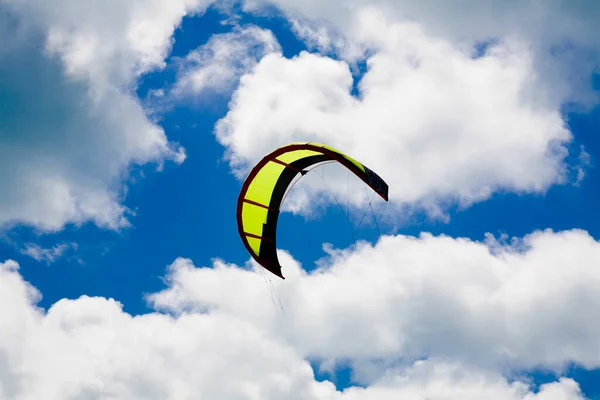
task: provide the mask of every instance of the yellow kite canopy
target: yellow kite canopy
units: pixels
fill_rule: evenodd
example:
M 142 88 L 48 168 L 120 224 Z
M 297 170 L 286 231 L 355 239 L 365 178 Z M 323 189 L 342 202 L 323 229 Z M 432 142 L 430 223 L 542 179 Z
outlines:
M 286 194 L 299 178 L 316 166 L 324 163 L 337 161 L 346 167 L 361 179 L 385 200 L 388 201 L 388 185 L 375 173 L 361 163 L 331 147 L 316 143 L 307 142 L 303 143 L 293 143 L 279 148 L 263 158 L 251 171 L 245 181 L 238 199 L 237 218 L 239 233 L 245 246 L 255 260 L 262 266 L 279 277 L 284 278 L 282 274 L 276 251 L 276 227 L 281 204 Z

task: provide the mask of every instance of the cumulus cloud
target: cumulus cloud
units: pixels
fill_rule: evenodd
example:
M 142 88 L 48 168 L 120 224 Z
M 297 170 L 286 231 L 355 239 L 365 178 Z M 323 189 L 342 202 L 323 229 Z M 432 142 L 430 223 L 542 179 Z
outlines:
M 353 387 L 345 391 L 344 399 L 359 400 L 373 399 L 390 400 L 401 398 L 413 400 L 422 399 L 457 399 L 474 400 L 478 399 L 503 400 L 521 399 L 526 400 L 567 400 L 584 399 L 578 384 L 571 379 L 562 378 L 558 381 L 543 385 L 537 393 L 532 393 L 531 387 L 520 381 L 509 383 L 503 378 L 497 375 L 483 371 L 469 369 L 457 364 L 434 363 L 426 361 L 419 361 L 413 366 L 404 370 L 397 374 L 390 374 L 372 386 L 365 389 Z
M 121 304 L 111 299 L 84 296 L 73 300 L 62 299 L 50 307 L 47 312 L 35 307 L 42 295 L 20 276 L 18 263 L 8 260 L 0 265 L 0 397 L 5 398 L 30 400 L 48 397 L 66 399 L 89 398 L 138 399 L 190 399 L 198 396 L 223 399 L 301 399 L 312 398 L 342 400 L 409 398 L 420 399 L 430 396 L 463 399 L 490 398 L 524 400 L 583 399 L 578 384 L 570 379 L 561 379 L 543 386 L 535 394 L 532 387 L 520 381 L 510 382 L 496 373 L 459 364 L 436 360 L 420 361 L 407 367 L 388 370 L 385 375 L 367 387 L 350 387 L 338 392 L 330 381 L 317 382 L 310 365 L 296 348 L 277 332 L 255 322 L 229 313 L 215 312 L 201 314 L 185 312 L 175 316 L 153 312 L 135 317 L 123 312 Z
M 0 391 L 2 398 L 28 399 L 51 398 L 71 399 L 82 398 L 147 399 L 189 399 L 197 397 L 199 392 L 206 397 L 227 399 L 254 398 L 274 399 L 285 398 L 322 398 L 320 394 L 334 391 L 331 384 L 315 382 L 309 364 L 296 356 L 293 350 L 267 337 L 261 329 L 232 317 L 193 314 L 174 318 L 156 313 L 133 317 L 122 311 L 120 304 L 111 299 L 83 297 L 76 300 L 64 299 L 56 303 L 45 313 L 34 306 L 41 295 L 19 276 L 17 264 L 12 260 L 0 265 L 0 292 L 2 315 L 0 319 L 0 352 L 3 356 L 0 366 Z
M 0 225 L 20 222 L 35 226 L 43 230 L 58 230 L 66 223 L 82 223 L 90 220 L 101 226 L 115 229 L 127 225 L 126 210 L 120 203 L 120 183 L 130 163 L 161 162 L 166 159 L 184 160 L 183 150 L 169 143 L 162 129 L 148 121 L 140 105 L 133 98 L 114 89 L 109 90 L 113 96 L 92 100 L 88 95 L 86 85 L 70 81 L 62 72 L 59 65 L 42 55 L 35 54 L 35 42 L 24 46 L 29 52 L 4 56 L 0 62 L 4 79 L 2 86 L 11 110 L 3 116 L 3 133 L 0 138 L 0 169 L 8 172 L 1 177 L 3 190 L 0 194 Z
M 274 52 L 280 52 L 280 46 L 271 32 L 254 26 L 236 27 L 233 32 L 211 36 L 208 43 L 198 49 L 187 54 L 180 67 L 180 73 L 172 94 L 176 96 L 196 95 L 208 89 L 218 92 L 228 92 L 232 90 L 241 75 L 250 71 L 259 60 L 266 54 Z
M 263 9 L 265 5 L 277 5 L 294 22 L 296 33 L 314 47 L 337 52 L 344 57 L 353 57 L 365 50 L 364 44 L 355 34 L 355 19 L 365 8 L 377 9 L 384 13 L 392 20 L 400 22 L 417 22 L 429 35 L 440 36 L 465 50 L 476 44 L 516 37 L 528 44 L 531 48 L 535 69 L 541 78 L 539 87 L 552 102 L 575 101 L 585 105 L 594 104 L 599 98 L 590 86 L 590 76 L 600 65 L 600 46 L 598 20 L 600 16 L 600 8 L 597 4 L 587 3 L 574 4 L 564 0 L 552 0 L 541 3 L 535 0 L 513 1 L 484 0 L 480 1 L 462 0 L 449 3 L 442 0 L 436 0 L 425 3 L 415 0 L 358 0 L 353 2 L 308 0 L 300 2 L 293 0 L 245 0 L 245 10 L 256 12 Z M 373 30 L 382 29 L 374 24 Z
M 2 100 L 2 125 L 0 139 L 0 169 L 5 172 L 0 180 L 4 189 L 0 194 L 0 226 L 9 227 L 20 222 L 45 231 L 55 231 L 70 223 L 80 224 L 90 220 L 102 227 L 117 229 L 128 226 L 127 210 L 122 204 L 122 186 L 131 165 L 153 163 L 160 167 L 167 160 L 182 162 L 186 156 L 184 150 L 176 144 L 169 142 L 163 129 L 149 120 L 132 90 L 138 77 L 145 72 L 162 67 L 171 43 L 171 35 L 184 14 L 200 10 L 208 4 L 198 1 L 109 1 L 97 6 L 77 1 L 0 1 L 2 37 L 14 38 L 0 43 L 0 64 Z
M 568 153 L 566 147 L 572 136 L 561 117 L 559 105 L 540 100 L 540 93 L 533 89 L 537 78 L 528 46 L 516 40 L 505 41 L 491 47 L 480 57 L 474 58 L 445 40 L 427 35 L 417 24 L 392 22 L 378 12 L 370 10 L 362 13 L 354 34 L 377 51 L 367 59 L 368 70 L 358 83 L 359 97 L 351 96 L 353 78 L 347 63 L 315 54 L 302 53 L 293 59 L 286 59 L 276 54 L 266 55 L 253 71 L 242 78 L 240 86 L 234 94 L 228 114 L 216 124 L 215 132 L 218 140 L 227 147 L 232 167 L 242 177 L 250 165 L 275 147 L 293 141 L 313 141 L 326 143 L 355 157 L 380 174 L 390 185 L 390 199 L 398 205 L 415 204 L 429 208 L 452 201 L 465 206 L 485 199 L 496 191 L 514 191 L 520 193 L 544 192 L 552 184 L 565 182 L 567 171 L 564 160 Z M 337 194 L 346 189 L 346 179 L 337 184 L 335 179 L 329 182 Z
M 540 366 L 559 370 L 573 361 L 590 369 L 600 367 L 600 348 L 596 337 L 600 326 L 586 311 L 600 308 L 600 298 L 596 289 L 600 282 L 600 244 L 585 232 L 575 230 L 562 232 L 541 231 L 510 242 L 489 238 L 483 242 L 424 234 L 420 237 L 386 236 L 374 247 L 364 242 L 357 251 L 328 249 L 329 255 L 320 261 L 318 270 L 307 273 L 284 251 L 280 256 L 286 281 L 274 280 L 273 290 L 264 283 L 260 274 L 218 261 L 212 268 L 194 268 L 190 261 L 181 259 L 174 263 L 168 276 L 169 288 L 149 298 L 157 308 L 174 311 L 183 310 L 221 311 L 267 327 L 289 342 L 305 356 L 330 361 L 351 360 L 355 365 L 375 360 L 380 363 L 394 362 L 400 358 L 436 357 L 489 368 L 527 369 Z M 281 301 L 284 313 L 269 302 L 270 294 Z
M 69 75 L 93 82 L 95 90 L 101 91 L 103 87 L 117 85 L 131 85 L 133 78 L 152 69 L 164 66 L 164 60 L 171 45 L 174 30 L 186 14 L 194 12 L 203 12 L 212 2 L 208 0 L 153 0 L 149 1 L 137 0 L 119 1 L 119 0 L 83 2 L 76 0 L 28 1 L 22 0 L 3 0 L 2 2 L 40 27 L 44 32 L 46 49 L 51 53 L 60 57 Z

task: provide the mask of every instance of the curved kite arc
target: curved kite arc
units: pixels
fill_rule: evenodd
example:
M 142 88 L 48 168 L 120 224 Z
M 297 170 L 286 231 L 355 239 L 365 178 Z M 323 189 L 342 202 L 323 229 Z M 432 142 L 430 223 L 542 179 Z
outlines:
M 276 228 L 281 205 L 289 190 L 300 177 L 319 164 L 336 161 L 343 165 L 362 180 L 386 201 L 388 201 L 388 185 L 374 172 L 356 160 L 329 146 L 310 142 L 288 144 L 278 148 L 266 156 L 257 164 L 252 169 L 245 180 L 238 198 L 237 209 L 237 221 L 239 234 L 247 250 L 260 265 L 280 278 L 285 279 L 282 274 L 276 251 Z

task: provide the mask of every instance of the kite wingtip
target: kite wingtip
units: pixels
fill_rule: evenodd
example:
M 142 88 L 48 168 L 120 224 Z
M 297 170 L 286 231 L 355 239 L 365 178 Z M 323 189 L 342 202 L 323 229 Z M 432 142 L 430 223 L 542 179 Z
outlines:
M 285 278 L 279 270 L 277 273 L 274 274 L 279 277 L 284 280 L 285 280 Z

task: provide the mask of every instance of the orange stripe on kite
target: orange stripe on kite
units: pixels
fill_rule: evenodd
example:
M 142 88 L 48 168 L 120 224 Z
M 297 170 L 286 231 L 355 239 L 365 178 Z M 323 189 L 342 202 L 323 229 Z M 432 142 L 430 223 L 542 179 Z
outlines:
M 272 239 L 257 235 L 246 232 L 243 233 L 248 237 L 257 239 L 262 240 L 268 241 L 272 241 Z

